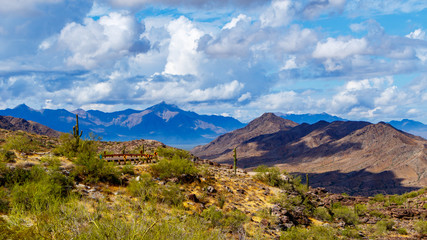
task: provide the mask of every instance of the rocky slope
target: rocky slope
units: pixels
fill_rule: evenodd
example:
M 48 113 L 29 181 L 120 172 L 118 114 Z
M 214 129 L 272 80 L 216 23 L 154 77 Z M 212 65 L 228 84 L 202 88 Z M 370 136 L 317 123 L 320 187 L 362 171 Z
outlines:
M 207 145 L 195 148 L 192 152 L 199 157 L 225 163 L 231 163 L 233 158 L 230 149 L 238 147 L 238 166 L 245 168 L 251 168 L 262 164 L 275 165 L 290 172 L 303 173 L 310 173 L 312 185 L 327 187 L 330 191 L 369 195 L 380 193 L 400 193 L 427 185 L 427 141 L 422 138 L 400 131 L 385 123 L 371 124 L 367 122 L 339 121 L 330 123 L 323 121 L 313 124 L 302 124 L 291 128 L 278 131 L 273 131 L 269 134 L 251 134 L 247 132 L 251 127 L 251 123 L 247 126 L 247 130 L 241 129 L 234 131 L 236 140 L 241 136 L 251 135 L 251 138 L 240 141 L 222 141 L 224 135 Z M 276 125 L 273 129 L 278 129 L 280 125 Z
M 32 121 L 28 121 L 24 119 L 20 118 L 17 118 L 9 116 L 0 116 L 0 128 L 3 129 L 7 130 L 14 131 L 20 130 L 35 134 L 44 135 L 51 137 L 59 137 L 60 133 L 60 132 L 54 130 L 48 127 L 38 123 Z

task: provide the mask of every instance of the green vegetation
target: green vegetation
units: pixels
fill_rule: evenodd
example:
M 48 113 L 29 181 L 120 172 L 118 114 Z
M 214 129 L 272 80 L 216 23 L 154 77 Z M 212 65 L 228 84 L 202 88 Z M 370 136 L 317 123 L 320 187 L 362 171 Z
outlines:
M 355 214 L 354 210 L 348 207 L 344 206 L 337 206 L 339 207 L 335 207 L 332 209 L 333 215 L 333 217 L 339 219 L 343 220 L 346 224 L 351 225 L 356 225 L 358 221 L 358 217 L 357 214 Z
M 281 235 L 280 239 L 283 240 L 291 239 L 294 240 L 329 240 L 338 239 L 337 235 L 336 230 L 330 227 L 316 226 L 310 227 L 312 228 L 293 227 L 288 230 Z
M 178 154 L 174 154 L 171 159 L 164 158 L 157 163 L 150 166 L 153 176 L 161 178 L 159 179 L 164 179 L 176 177 L 178 178 L 184 175 L 191 175 L 193 176 L 198 174 L 199 170 L 195 167 L 193 162 L 185 158 L 180 157 Z
M 414 227 L 417 232 L 421 235 L 427 235 L 427 221 L 419 221 L 415 223 Z

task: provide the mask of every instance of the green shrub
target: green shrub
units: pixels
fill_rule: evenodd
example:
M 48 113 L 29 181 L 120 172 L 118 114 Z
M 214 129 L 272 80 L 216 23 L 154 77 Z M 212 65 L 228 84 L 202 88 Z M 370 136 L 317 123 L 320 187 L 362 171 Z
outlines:
M 314 210 L 313 215 L 314 217 L 320 220 L 325 221 L 330 221 L 332 220 L 332 216 L 330 214 L 328 209 L 324 207 L 318 207 Z
M 388 201 L 391 205 L 391 203 L 398 205 L 402 205 L 406 202 L 406 198 L 404 196 L 396 195 L 392 195 L 388 197 Z
M 77 158 L 75 162 L 75 167 L 73 171 L 73 175 L 81 179 L 85 182 L 88 183 L 107 182 L 113 184 L 120 184 L 119 176 L 119 172 L 114 164 L 115 163 L 109 163 L 102 159 L 97 156 L 96 150 L 96 146 L 95 142 L 91 141 L 81 141 L 82 143 L 78 153 Z
M 11 190 L 11 206 L 13 210 L 18 212 L 23 211 L 40 212 L 59 204 L 70 195 L 71 190 L 73 186 L 73 182 L 71 178 L 67 177 L 59 172 L 53 171 L 46 172 L 39 167 L 33 166 L 30 172 L 29 179 L 21 184 L 15 184 Z
M 397 232 L 402 235 L 407 235 L 408 233 L 407 229 L 403 228 L 399 228 L 398 227 Z
M 313 226 L 309 228 L 297 227 L 293 227 L 282 233 L 280 237 L 281 240 L 286 240 L 290 239 L 295 240 L 329 240 L 338 239 L 336 232 L 333 228 L 329 227 L 319 226 Z
M 235 210 L 226 214 L 223 222 L 223 226 L 229 229 L 230 231 L 235 232 L 241 228 L 247 219 L 247 218 L 246 214 L 245 214 L 239 210 Z
M 20 135 L 16 134 L 18 135 L 14 135 L 7 138 L 4 147 L 5 150 L 15 150 L 19 152 L 26 153 L 30 153 L 36 151 L 40 149 L 39 144 L 34 140 L 26 136 Z
M 392 230 L 394 225 L 395 225 L 395 222 L 391 220 L 383 219 L 382 220 L 377 222 L 375 225 L 376 233 L 380 235 L 384 234 L 387 230 L 388 231 Z
M 373 210 L 368 213 L 372 216 L 373 216 L 381 218 L 385 218 L 386 217 L 382 212 L 375 210 Z
M 9 150 L 5 150 L 1 149 L 0 152 L 0 162 L 4 162 L 8 163 L 13 162 L 15 161 L 16 157 L 15 153 Z
M 78 153 L 78 149 L 76 149 L 77 140 L 70 134 L 68 133 L 64 133 L 66 134 L 62 134 L 59 138 L 59 143 L 53 151 L 54 154 L 64 156 L 70 159 L 76 157 Z
M 141 198 L 144 201 L 152 200 L 156 198 L 158 190 L 157 184 L 153 181 L 151 175 L 147 174 L 149 173 L 144 173 L 139 176 L 139 181 L 135 180 L 135 179 L 130 181 L 127 187 L 128 190 L 132 196 Z
M 341 235 L 347 238 L 352 239 L 356 239 L 361 238 L 361 237 L 358 231 L 355 229 L 351 227 L 346 226 L 342 231 L 341 229 Z
M 159 163 L 151 165 L 150 166 L 152 172 L 155 177 L 159 177 L 160 179 L 164 179 L 176 177 L 179 177 L 184 174 L 189 175 L 196 175 L 198 174 L 198 170 L 194 165 L 194 163 L 189 160 L 182 158 L 178 156 L 174 156 L 171 160 L 165 159 L 160 160 Z
M 354 210 L 350 209 L 351 208 L 344 206 L 340 206 L 342 207 L 333 208 L 332 210 L 334 219 L 335 218 L 337 218 L 342 220 L 347 224 L 352 225 L 356 225 L 358 221 L 358 217 L 354 212 Z
M 423 235 L 427 235 L 427 221 L 419 221 L 415 223 L 414 228 L 419 234 Z
M 372 200 L 374 200 L 376 202 L 384 202 L 385 200 L 385 196 L 382 194 L 378 194 L 374 196 Z
M 0 187 L 0 213 L 7 213 L 9 209 L 9 196 L 10 194 L 6 188 Z
M 211 227 L 216 227 L 221 225 L 224 216 L 222 212 L 223 211 L 217 210 L 215 206 L 210 206 L 210 207 L 204 210 L 203 211 L 201 214 L 202 217 L 208 221 L 209 221 Z
M 281 175 L 279 168 L 275 167 L 268 167 L 265 165 L 260 165 L 255 169 L 253 170 L 257 173 L 256 174 L 253 178 L 260 181 L 265 183 L 271 186 L 279 187 L 283 185 L 284 181 L 282 180 Z
M 134 166 L 132 165 L 127 164 L 122 167 L 120 172 L 125 175 L 127 174 L 129 175 L 133 175 L 131 176 L 135 175 Z
M 159 147 L 158 147 L 156 151 L 158 154 L 158 156 L 163 157 L 169 159 L 176 157 L 183 159 L 191 160 L 192 156 L 188 151 L 180 149 L 173 148 L 167 147 L 169 148 Z
M 359 216 L 364 216 L 367 212 L 368 210 L 366 205 L 364 204 L 359 203 L 354 205 L 354 209 L 355 213 Z
M 164 185 L 159 188 L 160 192 L 159 191 L 158 201 L 169 205 L 177 207 L 182 205 L 182 203 L 185 199 L 185 197 L 178 185 L 173 183 L 169 183 L 165 185 Z

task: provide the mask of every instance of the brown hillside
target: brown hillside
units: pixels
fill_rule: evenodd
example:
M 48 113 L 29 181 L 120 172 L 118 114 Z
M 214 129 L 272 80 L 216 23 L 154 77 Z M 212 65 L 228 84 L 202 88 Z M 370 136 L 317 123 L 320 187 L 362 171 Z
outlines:
M 194 148 L 191 152 L 199 157 L 204 158 L 210 159 L 224 155 L 232 151 L 232 149 L 240 144 L 258 136 L 272 134 L 281 131 L 290 129 L 298 125 L 298 124 L 292 121 L 284 119 L 275 115 L 272 113 L 264 113 L 262 116 L 252 121 L 246 126 L 242 128 L 220 136 L 210 143 L 206 145 L 202 146 L 198 146 Z
M 321 121 L 314 124 L 302 124 L 292 128 L 279 131 L 269 134 L 261 134 L 250 139 L 231 146 L 221 142 L 221 137 L 200 149 L 217 149 L 218 154 L 211 154 L 211 151 L 194 151 L 195 155 L 201 157 L 224 163 L 231 163 L 233 158 L 230 151 L 231 147 L 238 146 L 238 166 L 245 168 L 251 168 L 262 164 L 275 165 L 290 172 L 310 173 L 312 185 L 327 187 L 330 191 L 369 195 L 376 193 L 399 193 L 421 187 L 427 186 L 427 141 L 423 139 L 398 130 L 385 123 L 373 124 L 366 122 L 338 121 L 331 123 Z M 243 128 L 234 132 L 244 133 Z M 217 146 L 229 146 L 222 149 Z
M 8 130 L 13 131 L 21 130 L 27 132 L 40 135 L 45 135 L 51 137 L 58 137 L 60 136 L 60 132 L 54 130 L 48 127 L 38 123 L 32 121 L 28 121 L 24 119 L 20 118 L 17 118 L 9 116 L 0 116 L 0 128 Z

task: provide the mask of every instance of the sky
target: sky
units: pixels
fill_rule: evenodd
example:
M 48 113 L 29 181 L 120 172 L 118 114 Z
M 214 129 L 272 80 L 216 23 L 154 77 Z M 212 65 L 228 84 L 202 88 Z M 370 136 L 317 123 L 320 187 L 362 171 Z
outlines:
M 373 122 L 395 120 L 407 118 L 427 123 L 427 1 L 421 0 L 240 0 L 218 0 L 214 1 L 188 0 L 24 0 L 18 1 L 0 0 L 0 109 L 11 108 L 23 103 L 35 109 L 93 109 L 111 112 L 131 108 L 141 110 L 163 101 L 200 114 L 215 114 L 234 117 L 246 123 L 265 112 L 300 113 L 327 113 L 353 120 L 365 120 Z

